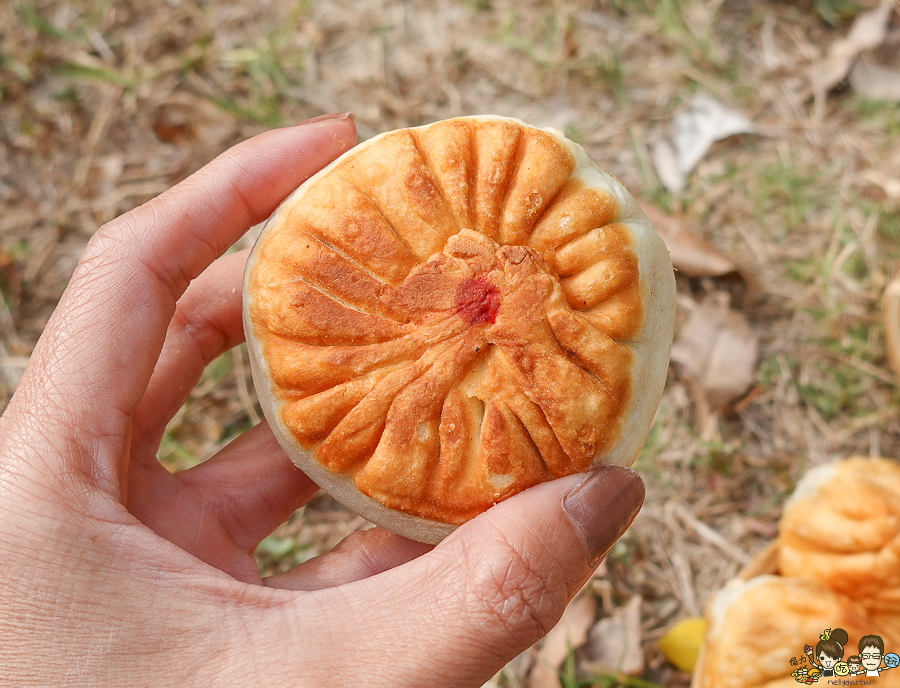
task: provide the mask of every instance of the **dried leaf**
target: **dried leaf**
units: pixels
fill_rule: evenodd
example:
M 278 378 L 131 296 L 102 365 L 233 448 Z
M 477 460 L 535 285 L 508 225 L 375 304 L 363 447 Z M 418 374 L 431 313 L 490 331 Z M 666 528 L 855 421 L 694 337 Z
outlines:
M 754 129 L 752 122 L 740 112 L 727 108 L 709 94 L 700 93 L 694 97 L 689 108 L 675 116 L 673 123 L 674 127 L 673 138 L 679 170 L 684 174 L 690 173 L 707 152 L 714 142 L 740 133 L 751 133 Z
M 880 188 L 884 195 L 883 199 L 885 212 L 890 212 L 894 210 L 900 209 L 900 176 L 892 177 L 878 169 L 871 168 L 863 172 L 862 177 L 864 180 Z
M 813 87 L 826 92 L 846 77 L 854 61 L 862 51 L 878 47 L 885 39 L 887 26 L 894 0 L 883 0 L 877 9 L 858 15 L 846 37 L 833 43 L 825 60 L 812 68 L 811 77 Z
M 571 650 L 581 647 L 587 640 L 588 631 L 594 622 L 596 614 L 596 599 L 589 595 L 581 595 L 571 602 L 560 620 L 542 641 L 534 666 L 529 677 L 528 688 L 560 688 L 558 671 Z
M 774 30 L 776 26 L 777 21 L 774 14 L 767 13 L 764 17 L 760 35 L 761 55 L 763 64 L 766 69 L 772 71 L 783 65 L 783 59 L 779 53 L 776 43 Z
M 657 173 L 664 186 L 671 192 L 677 192 L 684 189 L 686 181 L 684 173 L 679 168 L 675 152 L 668 140 L 661 138 L 654 143 L 652 150 L 652 160 Z
M 852 87 L 862 97 L 875 100 L 884 100 L 900 102 L 900 71 L 876 64 L 870 64 L 860 59 L 850 72 L 849 80 Z
M 641 596 L 635 596 L 623 607 L 615 611 L 612 616 L 601 620 L 591 629 L 585 649 L 586 659 L 583 667 L 586 671 L 594 673 L 612 673 L 632 675 L 640 674 L 644 667 L 641 627 Z
M 641 200 L 640 205 L 650 221 L 665 241 L 675 268 L 689 277 L 711 277 L 720 276 L 737 271 L 736 265 L 726 256 L 687 226 L 684 220 L 667 214 L 646 202 Z
M 758 339 L 744 316 L 728 306 L 726 294 L 718 293 L 713 295 L 696 308 L 682 330 L 672 349 L 672 360 L 682 366 L 684 374 L 696 383 L 713 411 L 719 410 L 747 390 L 753 381 L 758 345 Z
M 702 645 L 705 632 L 705 623 L 703 618 L 687 618 L 678 622 L 668 630 L 659 642 L 660 649 L 664 656 L 681 671 L 692 672 L 696 663 Z
M 529 676 L 528 683 L 528 688 L 561 688 L 561 684 L 558 673 L 559 668 L 543 662 L 538 658 Z

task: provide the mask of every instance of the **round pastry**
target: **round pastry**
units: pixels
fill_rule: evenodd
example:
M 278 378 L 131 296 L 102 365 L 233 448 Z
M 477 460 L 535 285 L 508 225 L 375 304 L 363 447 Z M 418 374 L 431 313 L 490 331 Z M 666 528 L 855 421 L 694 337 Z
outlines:
M 527 487 L 603 464 L 630 465 L 644 442 L 665 382 L 674 318 L 674 278 L 666 247 L 620 181 L 596 168 L 580 147 L 553 129 L 541 130 L 509 117 L 464 117 L 386 133 L 355 147 L 299 187 L 270 218 L 248 260 L 244 289 L 244 322 L 259 399 L 270 425 L 290 458 L 328 493 L 372 522 L 422 542 L 437 542 L 460 524 Z

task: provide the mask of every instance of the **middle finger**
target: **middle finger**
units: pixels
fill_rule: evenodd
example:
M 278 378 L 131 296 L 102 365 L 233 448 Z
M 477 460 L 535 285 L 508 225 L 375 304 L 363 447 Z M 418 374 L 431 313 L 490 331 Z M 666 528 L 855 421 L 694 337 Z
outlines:
M 167 330 L 165 342 L 145 393 L 135 412 L 132 448 L 135 461 L 156 462 L 156 449 L 167 424 L 185 401 L 207 365 L 220 355 L 243 341 L 244 337 L 241 320 L 241 291 L 243 270 L 249 251 L 241 251 L 224 257 L 216 261 L 192 282 L 177 304 L 175 312 Z

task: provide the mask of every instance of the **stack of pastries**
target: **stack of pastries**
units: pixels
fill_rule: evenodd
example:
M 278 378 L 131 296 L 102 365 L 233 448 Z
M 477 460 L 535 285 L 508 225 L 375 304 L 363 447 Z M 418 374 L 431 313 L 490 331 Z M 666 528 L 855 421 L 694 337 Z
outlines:
M 776 688 L 811 682 L 840 680 L 842 667 L 837 667 L 835 679 L 820 671 L 816 680 L 791 675 L 801 666 L 812 667 L 804 651 L 832 629 L 844 629 L 849 637 L 841 660 L 861 655 L 857 644 L 866 636 L 878 635 L 883 641 L 886 660 L 880 665 L 877 686 L 900 686 L 900 668 L 891 671 L 889 654 L 900 652 L 900 464 L 892 460 L 857 457 L 815 468 L 802 479 L 785 507 L 776 544 L 776 574 L 734 579 L 710 601 L 706 612 L 707 630 L 703 648 L 693 676 L 692 688 Z M 844 675 L 844 680 L 873 680 L 862 674 Z

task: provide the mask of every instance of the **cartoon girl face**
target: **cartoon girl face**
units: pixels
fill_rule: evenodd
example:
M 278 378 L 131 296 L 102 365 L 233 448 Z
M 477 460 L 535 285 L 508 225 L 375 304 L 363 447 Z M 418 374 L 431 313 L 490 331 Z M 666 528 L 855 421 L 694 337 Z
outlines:
M 823 651 L 819 653 L 818 660 L 819 664 L 826 669 L 830 669 L 841 658 L 830 656 Z

